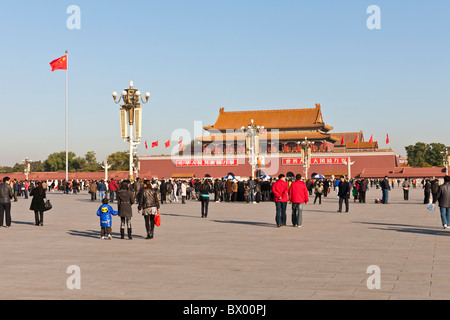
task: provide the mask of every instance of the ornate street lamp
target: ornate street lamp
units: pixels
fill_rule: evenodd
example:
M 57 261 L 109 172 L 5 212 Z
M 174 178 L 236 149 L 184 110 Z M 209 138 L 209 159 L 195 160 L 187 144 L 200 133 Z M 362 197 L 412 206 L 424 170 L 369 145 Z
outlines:
M 150 96 L 149 91 L 145 95 L 145 100 L 142 96 L 140 91 L 133 88 L 133 80 L 129 84 L 130 88 L 124 90 L 119 98 L 117 99 L 118 94 L 114 91 L 112 95 L 115 103 L 119 104 L 122 99 L 123 103 L 120 110 L 121 132 L 122 139 L 129 142 L 130 146 L 129 153 L 129 177 L 130 181 L 134 181 L 133 168 L 133 156 L 135 153 L 135 149 L 140 143 L 142 128 L 142 110 L 140 101 L 144 104 L 148 103 Z M 133 126 L 134 128 L 134 138 L 133 135 Z M 129 129 L 127 131 L 127 124 Z
M 262 132 L 264 130 L 264 126 L 256 126 L 254 123 L 253 118 L 250 124 L 246 127 L 241 127 L 241 129 L 246 135 L 246 143 L 248 151 L 250 155 L 250 164 L 252 167 L 252 175 L 251 173 L 252 178 L 256 178 L 255 174 L 256 168 L 260 168 L 263 164 L 262 159 L 258 159 L 259 157 L 259 136 Z
M 312 147 L 314 144 L 314 142 L 308 141 L 306 136 L 305 140 L 300 143 L 301 147 L 301 157 L 303 162 L 303 166 L 305 170 L 305 179 L 308 180 L 308 171 L 310 167 L 311 163 L 311 151 Z

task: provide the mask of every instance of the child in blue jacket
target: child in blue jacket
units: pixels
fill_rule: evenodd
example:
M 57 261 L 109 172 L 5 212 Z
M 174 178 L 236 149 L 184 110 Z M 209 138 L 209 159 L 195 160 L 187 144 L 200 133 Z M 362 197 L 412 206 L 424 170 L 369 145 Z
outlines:
M 106 239 L 111 240 L 112 238 L 112 216 L 117 216 L 118 212 L 114 210 L 111 206 L 106 203 L 108 203 L 108 199 L 104 198 L 102 201 L 102 206 L 97 210 L 97 214 L 100 218 L 101 230 L 101 239 Z

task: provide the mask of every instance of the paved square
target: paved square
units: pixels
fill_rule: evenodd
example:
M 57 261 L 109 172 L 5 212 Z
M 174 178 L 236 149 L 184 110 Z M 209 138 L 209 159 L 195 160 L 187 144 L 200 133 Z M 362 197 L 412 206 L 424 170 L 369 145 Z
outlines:
M 382 192 L 373 188 L 368 191 L 368 204 L 350 203 L 350 213 L 336 213 L 338 202 L 333 194 L 323 200 L 321 205 L 308 205 L 303 212 L 303 229 L 290 226 L 290 206 L 288 206 L 288 226 L 280 228 L 275 227 L 275 207 L 273 203 L 248 204 L 242 203 L 211 203 L 208 219 L 200 218 L 200 202 L 190 200 L 184 205 L 177 203 L 162 206 L 162 225 L 156 229 L 154 240 L 145 240 L 144 220 L 133 205 L 133 240 L 119 240 L 120 218 L 113 217 L 113 241 L 100 240 L 99 220 L 95 214 L 100 202 L 92 203 L 87 192 L 76 195 L 49 194 L 55 208 L 45 215 L 43 227 L 34 226 L 34 213 L 28 210 L 31 200 L 20 199 L 12 207 L 12 228 L 0 228 L 1 256 L 0 299 L 137 299 L 188 300 L 295 299 L 366 299 L 377 300 L 400 299 L 450 299 L 450 280 L 448 276 L 450 265 L 450 232 L 442 228 L 438 211 L 430 213 L 423 204 L 423 192 L 421 188 L 411 189 L 409 202 L 403 201 L 402 191 L 399 187 L 391 191 L 389 205 L 375 204 L 374 200 Z M 380 267 L 381 289 L 369 290 L 367 268 L 373 265 Z M 69 290 L 66 281 L 73 275 L 67 272 L 69 266 L 79 266 L 81 289 Z

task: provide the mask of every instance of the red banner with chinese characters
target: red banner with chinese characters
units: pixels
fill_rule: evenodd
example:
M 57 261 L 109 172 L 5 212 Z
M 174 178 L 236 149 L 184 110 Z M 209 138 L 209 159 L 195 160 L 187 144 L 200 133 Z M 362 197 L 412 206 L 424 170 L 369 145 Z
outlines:
M 220 159 L 214 160 L 210 159 L 212 160 L 177 160 L 176 163 L 176 167 L 198 167 L 217 166 L 238 166 L 238 160 L 236 159 Z
M 326 165 L 324 164 L 333 165 L 343 165 L 347 164 L 348 160 L 349 159 L 345 157 L 331 158 L 325 157 L 323 158 L 312 158 L 311 161 L 311 165 Z M 283 158 L 282 161 L 282 165 L 303 165 L 303 162 L 301 158 Z

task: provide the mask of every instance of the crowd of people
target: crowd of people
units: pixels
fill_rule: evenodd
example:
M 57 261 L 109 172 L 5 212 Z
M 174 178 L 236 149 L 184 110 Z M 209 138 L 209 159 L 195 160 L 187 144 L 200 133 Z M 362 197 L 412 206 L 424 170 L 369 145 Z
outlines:
M 403 189 L 404 202 L 409 200 L 409 189 L 418 187 L 419 182 L 424 191 L 424 204 L 439 203 L 443 228 L 448 228 L 450 221 L 450 178 L 446 176 L 442 185 L 437 178 L 423 179 L 420 182 L 416 179 L 389 179 L 386 175 L 385 179 L 355 179 L 347 180 L 344 176 L 334 179 L 321 178 L 304 180 L 300 174 L 290 178 L 282 174 L 276 178 L 258 179 L 251 178 L 245 179 L 226 178 L 216 179 L 207 178 L 199 179 L 162 179 L 142 180 L 138 178 L 133 183 L 128 180 L 117 181 L 113 179 L 107 180 L 59 181 L 12 181 L 6 176 L 0 185 L 0 227 L 6 222 L 5 227 L 11 227 L 11 201 L 18 201 L 19 197 L 32 197 L 30 208 L 35 214 L 35 224 L 43 227 L 46 193 L 59 190 L 65 193 L 78 193 L 82 190 L 89 191 L 92 201 L 100 201 L 101 205 L 96 212 L 100 218 L 102 239 L 111 239 L 112 216 L 117 215 L 121 218 L 120 230 L 121 238 L 125 238 L 125 229 L 127 229 L 128 238 L 132 240 L 132 204 L 138 204 L 138 213 L 143 214 L 148 240 L 154 237 L 155 218 L 159 213 L 160 205 L 181 201 L 185 205 L 187 200 L 197 200 L 201 202 L 201 218 L 207 218 L 210 199 L 215 202 L 246 203 L 275 202 L 275 221 L 278 228 L 287 224 L 286 212 L 288 203 L 292 203 L 292 224 L 296 227 L 302 227 L 302 214 L 304 206 L 314 197 L 313 203 L 322 204 L 322 197 L 327 197 L 334 191 L 338 200 L 338 212 L 349 211 L 349 200 L 353 197 L 354 202 L 366 203 L 366 194 L 369 188 L 381 189 L 381 198 L 374 201 L 378 203 L 389 204 L 389 191 L 396 186 Z M 114 210 L 108 203 L 117 202 L 118 210 Z

